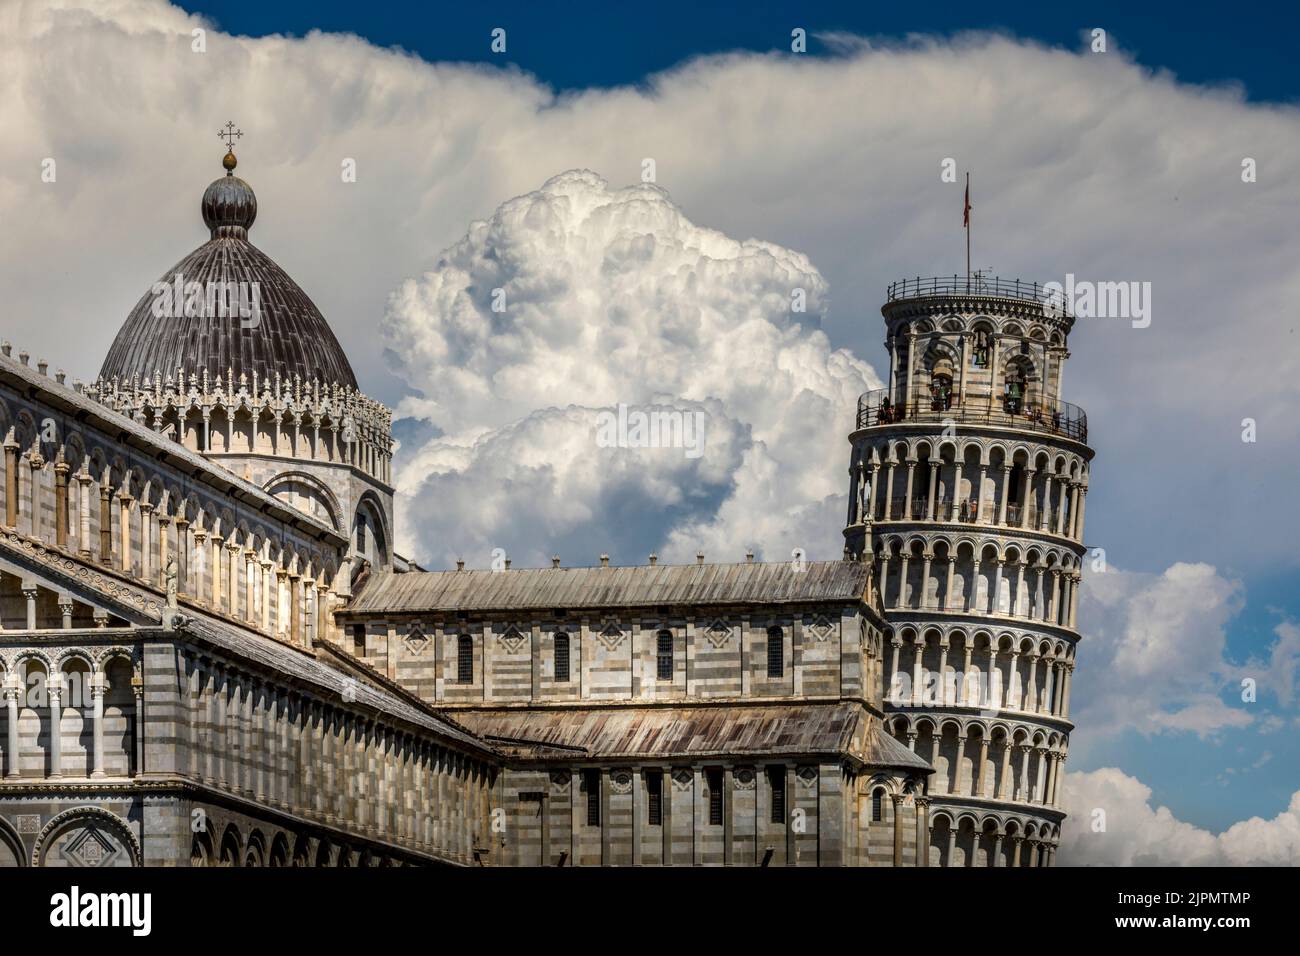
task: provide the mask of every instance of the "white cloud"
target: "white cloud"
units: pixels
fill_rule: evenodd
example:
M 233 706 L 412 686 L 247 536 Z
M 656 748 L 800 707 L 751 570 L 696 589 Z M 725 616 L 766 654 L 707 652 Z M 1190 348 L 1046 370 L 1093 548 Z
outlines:
M 0 286 L 6 295 L 6 336 L 76 376 L 93 375 L 121 319 L 151 282 L 205 236 L 196 209 L 202 187 L 220 172 L 216 129 L 229 118 L 241 125 L 240 170 L 258 191 L 261 215 L 251 237 L 297 278 L 336 328 L 368 390 L 392 402 L 402 389 L 385 371 L 376 329 L 388 292 L 428 270 L 470 223 L 564 169 L 591 167 L 617 186 L 636 181 L 646 156 L 689 219 L 737 237 L 758 236 L 806 255 L 825 283 L 819 294 L 828 339 L 883 368 L 878 304 L 889 279 L 961 269 L 960 186 L 939 182 L 939 161 L 950 156 L 974 172 L 975 265 L 1035 278 L 1136 279 L 1153 282 L 1154 324 L 1136 331 L 1123 322 L 1082 321 L 1072 338 L 1066 397 L 1086 407 L 1100 454 L 1089 510 L 1090 530 L 1126 566 L 1160 567 L 1168 554 L 1240 569 L 1291 560 L 1300 517 L 1293 507 L 1255 507 L 1259 491 L 1300 467 L 1300 347 L 1282 304 L 1300 297 L 1300 213 L 1292 186 L 1300 177 L 1300 110 L 1247 104 L 1233 91 L 1189 87 L 1136 66 L 1119 53 L 1079 54 L 987 35 L 860 47 L 837 56 L 735 55 L 692 60 L 639 86 L 558 95 L 520 71 L 426 62 L 343 35 L 233 37 L 211 28 L 206 54 L 191 53 L 191 28 L 204 22 L 158 0 L 20 0 L 0 5 L 0 67 L 9 90 L 0 150 L 0 200 L 11 228 L 0 234 Z M 527 388 L 508 377 L 536 369 L 486 354 L 502 377 L 490 384 L 505 395 L 494 428 L 543 408 L 590 404 L 579 377 L 555 368 Z M 752 468 L 776 467 L 775 481 L 843 483 L 846 444 L 803 460 L 765 440 Z M 841 514 L 816 491 L 792 514 L 744 519 L 804 524 L 798 534 L 835 549 Z M 441 391 L 481 405 L 484 367 Z M 690 534 L 732 545 L 734 534 L 702 513 Z M 566 316 L 538 316 L 534 336 L 576 331 Z M 408 343 L 427 364 L 438 361 L 436 341 Z M 482 420 L 483 410 L 443 408 L 447 420 Z M 58 160 L 58 183 L 39 181 L 44 156 Z M 1258 443 L 1238 440 L 1243 417 L 1258 421 Z M 1243 156 L 1258 160 L 1259 182 L 1240 181 Z M 357 183 L 340 182 L 340 162 L 357 159 Z M 1187 448 L 1222 467 L 1190 465 Z M 449 356 L 474 344 L 451 336 Z
M 1163 733 L 1190 732 L 1206 738 L 1230 728 L 1249 726 L 1258 714 L 1244 704 L 1224 703 L 1225 694 L 1239 689 L 1239 666 L 1228 658 L 1226 626 L 1243 605 L 1243 587 L 1208 565 L 1175 563 L 1159 575 L 1125 571 L 1111 565 L 1106 571 L 1085 573 L 1079 618 L 1084 627 L 1072 701 L 1079 701 L 1071 717 L 1088 732 L 1077 741 L 1089 750 L 1113 734 L 1135 731 L 1146 736 Z
M 1068 773 L 1064 779 L 1063 804 L 1069 815 L 1062 827 L 1060 865 L 1151 866 L 1207 865 L 1300 865 L 1300 791 L 1295 792 L 1287 809 L 1271 820 L 1255 817 L 1236 823 L 1218 835 L 1177 819 L 1166 806 L 1151 807 L 1151 787 L 1115 768 L 1105 768 L 1085 773 Z
M 780 558 L 802 545 L 810 556 L 837 556 L 837 548 L 812 530 L 828 526 L 845 510 L 843 467 L 807 467 L 843 457 L 859 393 L 881 384 L 869 367 L 846 350 L 833 350 L 818 326 L 827 284 L 805 256 L 764 241 L 739 241 L 692 223 L 661 188 L 644 184 L 617 190 L 590 171 L 570 171 L 505 204 L 444 253 L 433 270 L 403 284 L 391 299 L 383 330 L 394 366 L 419 396 L 400 405 L 398 413 L 421 418 L 442 432 L 414 453 L 401 481 L 404 545 L 421 558 L 446 557 L 446 543 L 517 545 L 526 553 L 538 553 L 556 539 L 593 541 L 582 563 L 613 542 L 661 547 L 667 560 L 687 560 L 701 548 L 717 560 L 739 560 L 747 545 Z M 696 465 L 679 449 L 598 449 L 594 414 L 619 405 L 693 407 L 709 405 L 703 453 Z M 640 507 L 621 517 L 613 499 L 641 491 Z M 520 522 L 521 509 L 545 514 Z

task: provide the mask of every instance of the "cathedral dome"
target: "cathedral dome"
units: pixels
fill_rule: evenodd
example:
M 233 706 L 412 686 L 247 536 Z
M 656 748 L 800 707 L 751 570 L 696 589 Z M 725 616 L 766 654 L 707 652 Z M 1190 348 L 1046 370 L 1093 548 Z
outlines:
M 226 175 L 207 186 L 200 207 L 211 238 L 167 271 L 134 306 L 109 349 L 100 372 L 101 379 L 125 381 L 207 372 L 211 380 L 232 373 L 236 387 L 243 376 L 251 387 L 255 374 L 261 383 L 272 381 L 277 374 L 287 383 L 296 378 L 357 388 L 355 375 L 332 330 L 307 294 L 268 256 L 248 241 L 247 234 L 258 213 L 255 193 L 245 181 L 233 175 L 236 159 L 231 151 L 225 158 Z

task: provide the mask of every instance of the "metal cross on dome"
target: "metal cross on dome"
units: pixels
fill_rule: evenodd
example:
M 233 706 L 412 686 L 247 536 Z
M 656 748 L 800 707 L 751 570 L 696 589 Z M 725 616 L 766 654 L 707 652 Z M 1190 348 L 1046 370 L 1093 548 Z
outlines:
M 224 140 L 228 146 L 228 150 L 233 151 L 233 143 L 235 139 L 242 137 L 242 131 L 235 129 L 235 125 L 232 121 L 228 121 L 224 128 L 218 132 L 219 138 Z

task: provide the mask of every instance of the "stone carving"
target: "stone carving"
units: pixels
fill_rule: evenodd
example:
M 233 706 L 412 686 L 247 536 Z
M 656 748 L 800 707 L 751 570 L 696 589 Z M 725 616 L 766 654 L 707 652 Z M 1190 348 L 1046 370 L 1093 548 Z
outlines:
M 431 639 L 425 634 L 421 624 L 417 623 L 411 626 L 404 640 L 405 645 L 412 655 L 420 655 L 427 646 L 431 643 Z
M 597 634 L 597 638 L 607 651 L 614 651 L 622 644 L 625 633 L 616 623 L 611 621 Z
M 727 644 L 731 636 L 731 627 L 721 619 L 715 619 L 705 630 L 704 634 L 709 643 L 716 649 L 720 649 Z
M 498 636 L 498 643 L 505 648 L 508 653 L 513 655 L 518 652 L 523 645 L 527 642 L 528 638 L 516 625 L 512 624 Z

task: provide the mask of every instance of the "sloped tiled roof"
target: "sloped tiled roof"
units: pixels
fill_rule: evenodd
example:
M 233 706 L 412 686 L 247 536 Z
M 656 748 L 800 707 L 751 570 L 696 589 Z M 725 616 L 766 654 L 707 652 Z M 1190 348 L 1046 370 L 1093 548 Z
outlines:
M 569 610 L 684 604 L 696 605 L 761 603 L 770 605 L 861 600 L 870 569 L 863 561 L 806 562 L 803 571 L 796 571 L 791 562 L 526 569 L 400 573 L 385 571 L 373 572 L 345 613 L 411 613 L 565 608 Z
M 457 721 L 501 750 L 516 756 L 542 758 L 557 756 L 571 760 L 574 750 L 591 758 L 609 759 L 624 758 L 694 759 L 746 756 L 847 756 L 871 766 L 929 770 L 929 765 L 882 730 L 880 720 L 856 702 L 749 705 L 678 705 L 662 707 L 617 707 L 540 710 L 458 710 Z

